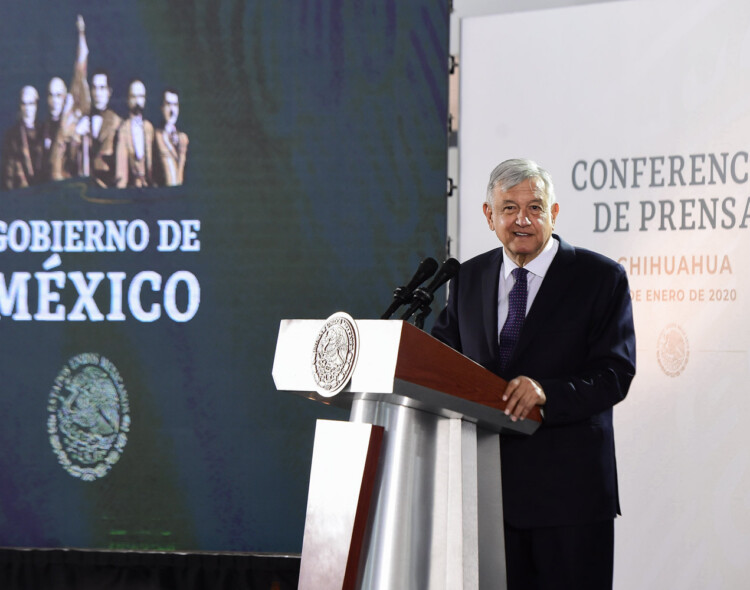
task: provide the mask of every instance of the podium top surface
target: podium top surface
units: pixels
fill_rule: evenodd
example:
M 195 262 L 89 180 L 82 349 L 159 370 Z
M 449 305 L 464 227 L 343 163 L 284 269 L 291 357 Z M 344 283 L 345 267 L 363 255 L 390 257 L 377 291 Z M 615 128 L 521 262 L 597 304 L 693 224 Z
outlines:
M 312 369 L 314 348 L 318 335 L 326 320 L 300 320 L 281 320 L 273 369 L 273 376 L 277 389 L 294 392 L 316 401 L 347 408 L 357 399 L 369 399 L 410 406 L 444 416 L 466 419 L 493 431 L 532 434 L 540 424 L 541 418 L 538 408 L 523 421 L 513 422 L 504 414 L 505 404 L 500 397 L 507 384 L 503 379 L 414 326 L 401 320 L 355 320 L 359 336 L 358 357 L 348 384 L 339 394 L 328 397 L 319 394 Z

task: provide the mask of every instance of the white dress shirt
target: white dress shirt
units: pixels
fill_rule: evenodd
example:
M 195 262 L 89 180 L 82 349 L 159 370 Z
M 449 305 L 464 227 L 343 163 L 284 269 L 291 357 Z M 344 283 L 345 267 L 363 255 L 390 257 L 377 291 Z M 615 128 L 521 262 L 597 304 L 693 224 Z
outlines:
M 558 241 L 551 236 L 543 250 L 533 260 L 523 267 L 528 270 L 527 281 L 527 302 L 526 313 L 527 315 L 541 286 L 543 280 L 558 250 L 559 245 Z M 505 252 L 503 246 L 503 262 L 499 278 L 498 301 L 498 321 L 497 332 L 498 338 L 508 314 L 508 295 L 515 282 L 512 272 L 517 266 Z
M 132 122 L 131 126 L 133 143 L 135 155 L 137 160 L 143 160 L 145 153 L 145 137 L 143 121 L 142 117 L 137 116 L 132 118 Z

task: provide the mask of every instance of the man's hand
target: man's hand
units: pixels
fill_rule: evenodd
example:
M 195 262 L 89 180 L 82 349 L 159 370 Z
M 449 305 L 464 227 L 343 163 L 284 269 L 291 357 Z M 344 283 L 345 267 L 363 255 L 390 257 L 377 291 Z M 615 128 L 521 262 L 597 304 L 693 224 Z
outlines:
M 537 381 L 525 376 L 518 376 L 509 382 L 505 391 L 501 399 L 506 402 L 505 414 L 510 416 L 512 421 L 523 420 L 534 407 L 538 405 L 540 406 L 546 404 L 546 395 Z

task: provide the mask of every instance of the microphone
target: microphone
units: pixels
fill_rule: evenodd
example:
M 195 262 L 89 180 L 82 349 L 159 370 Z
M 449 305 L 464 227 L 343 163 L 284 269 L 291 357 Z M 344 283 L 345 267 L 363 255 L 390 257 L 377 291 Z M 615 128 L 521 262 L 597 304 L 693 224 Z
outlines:
M 397 287 L 394 292 L 394 300 L 381 317 L 381 319 L 387 319 L 402 305 L 411 300 L 414 290 L 435 273 L 438 268 L 438 263 L 434 258 L 428 257 L 420 262 L 419 267 L 410 281 L 405 287 Z
M 430 283 L 426 288 L 419 288 L 415 289 L 412 297 L 412 303 L 408 310 L 401 317 L 402 320 L 408 320 L 416 311 L 422 309 L 419 318 L 423 323 L 424 318 L 429 314 L 431 310 L 430 305 L 434 298 L 434 292 L 440 287 L 451 279 L 459 270 L 460 264 L 455 258 L 448 258 L 442 265 L 439 270 Z

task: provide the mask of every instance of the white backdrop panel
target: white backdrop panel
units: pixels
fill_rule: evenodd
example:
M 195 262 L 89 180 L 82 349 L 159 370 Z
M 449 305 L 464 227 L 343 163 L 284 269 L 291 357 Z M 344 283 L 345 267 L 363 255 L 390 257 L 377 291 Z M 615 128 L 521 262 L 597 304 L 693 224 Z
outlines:
M 745 422 L 750 414 L 749 360 L 750 324 L 750 182 L 750 5 L 740 0 L 680 3 L 663 0 L 651 2 L 627 1 L 462 20 L 459 152 L 459 258 L 463 260 L 498 245 L 480 213 L 490 169 L 508 157 L 531 157 L 551 172 L 561 208 L 556 231 L 574 245 L 592 248 L 622 262 L 630 275 L 638 344 L 638 373 L 628 398 L 615 412 L 623 517 L 616 522 L 616 588 L 745 588 L 750 528 L 750 434 Z

